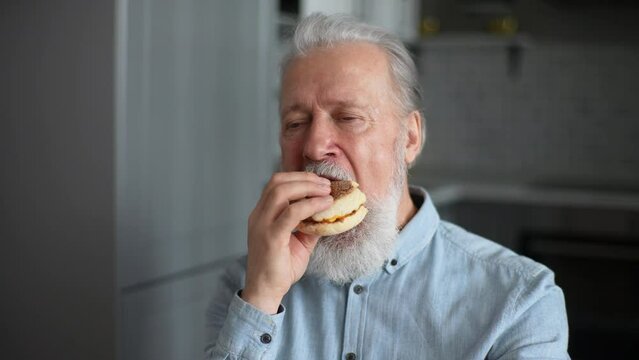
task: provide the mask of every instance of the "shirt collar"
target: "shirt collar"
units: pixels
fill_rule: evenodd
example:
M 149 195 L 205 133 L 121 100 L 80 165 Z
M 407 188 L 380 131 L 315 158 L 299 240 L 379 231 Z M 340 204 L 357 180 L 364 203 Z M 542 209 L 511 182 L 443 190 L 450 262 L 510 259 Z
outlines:
M 404 227 L 398 235 L 394 251 L 384 266 L 385 271 L 391 274 L 409 261 L 420 251 L 429 244 L 436 231 L 440 221 L 440 218 L 430 197 L 424 188 L 414 186 L 410 186 L 410 194 L 416 204 L 422 203 L 417 212 L 409 222 Z

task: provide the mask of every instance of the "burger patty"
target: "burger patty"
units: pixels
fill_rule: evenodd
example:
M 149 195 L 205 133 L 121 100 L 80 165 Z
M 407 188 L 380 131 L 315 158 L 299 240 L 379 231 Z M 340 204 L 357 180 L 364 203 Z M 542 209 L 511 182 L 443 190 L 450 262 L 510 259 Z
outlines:
M 319 223 L 328 224 L 338 222 L 342 222 L 348 217 L 356 213 L 363 205 L 360 205 L 358 208 L 347 214 L 334 217 L 329 219 L 325 219 L 319 222 L 316 221 L 312 219 L 312 217 L 306 218 L 308 219 L 303 220 L 303 222 L 308 223 Z
M 339 180 L 335 181 L 331 181 L 331 191 L 330 195 L 335 199 L 341 198 L 351 192 L 353 187 L 350 181 L 344 180 Z

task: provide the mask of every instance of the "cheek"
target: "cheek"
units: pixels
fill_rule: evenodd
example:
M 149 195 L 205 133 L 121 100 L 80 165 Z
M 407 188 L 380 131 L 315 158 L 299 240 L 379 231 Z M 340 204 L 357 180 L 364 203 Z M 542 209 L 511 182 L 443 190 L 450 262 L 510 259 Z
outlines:
M 394 167 L 394 148 L 392 144 L 387 144 L 386 141 L 380 139 L 380 141 L 369 141 L 357 150 L 358 156 L 352 161 L 356 162 L 354 165 L 358 171 L 358 176 L 361 180 L 362 190 L 374 197 L 380 197 L 384 195 L 389 187 Z

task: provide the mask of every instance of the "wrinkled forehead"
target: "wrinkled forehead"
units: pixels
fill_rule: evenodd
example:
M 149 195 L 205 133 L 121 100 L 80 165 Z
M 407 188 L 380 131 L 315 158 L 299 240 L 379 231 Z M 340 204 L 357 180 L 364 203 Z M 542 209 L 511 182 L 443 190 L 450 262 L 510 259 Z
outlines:
M 345 43 L 333 47 L 315 49 L 304 55 L 291 60 L 282 75 L 282 85 L 280 97 L 280 111 L 283 112 L 292 107 L 303 105 L 311 100 L 329 103 L 343 104 L 347 102 L 356 106 L 367 106 L 374 97 L 385 97 L 392 86 L 387 56 L 384 51 L 375 45 L 364 43 Z

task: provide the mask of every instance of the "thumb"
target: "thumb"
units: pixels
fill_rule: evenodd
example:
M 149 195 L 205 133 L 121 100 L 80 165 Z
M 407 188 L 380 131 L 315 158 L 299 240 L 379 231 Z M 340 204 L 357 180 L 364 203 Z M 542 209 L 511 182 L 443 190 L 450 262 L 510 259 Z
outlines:
M 312 253 L 320 237 L 319 235 L 314 235 L 303 233 L 298 231 L 294 233 L 295 237 L 297 238 L 299 242 L 309 253 L 309 254 Z

